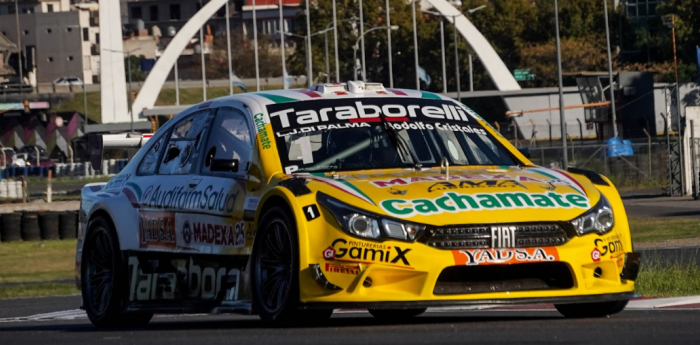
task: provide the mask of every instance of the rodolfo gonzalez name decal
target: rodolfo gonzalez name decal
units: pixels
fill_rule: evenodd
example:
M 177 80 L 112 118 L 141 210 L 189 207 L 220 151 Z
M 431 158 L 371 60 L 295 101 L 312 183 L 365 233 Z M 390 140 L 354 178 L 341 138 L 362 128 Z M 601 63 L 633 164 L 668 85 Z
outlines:
M 382 201 L 380 205 L 383 210 L 389 214 L 403 218 L 419 215 L 427 215 L 440 214 L 444 212 L 455 213 L 466 211 L 481 211 L 509 209 L 548 208 L 571 208 L 590 209 L 590 200 L 581 194 L 564 194 L 551 192 L 545 193 L 505 192 L 468 194 L 464 194 L 453 192 L 448 192 L 436 198 L 430 199 L 426 198 L 416 199 L 389 199 Z

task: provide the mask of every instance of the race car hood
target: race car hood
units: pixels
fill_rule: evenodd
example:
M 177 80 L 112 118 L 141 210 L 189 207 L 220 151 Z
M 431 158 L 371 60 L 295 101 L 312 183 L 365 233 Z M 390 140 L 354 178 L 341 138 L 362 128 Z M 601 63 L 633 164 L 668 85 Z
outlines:
M 582 214 L 596 204 L 600 198 L 600 193 L 587 178 L 576 178 L 565 171 L 535 167 L 529 168 L 511 167 L 482 167 L 478 168 L 451 168 L 448 174 L 435 167 L 419 171 L 398 169 L 381 171 L 347 172 L 332 174 L 299 174 L 294 176 L 306 179 L 309 190 L 321 192 L 346 203 L 377 213 L 431 225 L 499 223 L 503 222 L 568 221 Z

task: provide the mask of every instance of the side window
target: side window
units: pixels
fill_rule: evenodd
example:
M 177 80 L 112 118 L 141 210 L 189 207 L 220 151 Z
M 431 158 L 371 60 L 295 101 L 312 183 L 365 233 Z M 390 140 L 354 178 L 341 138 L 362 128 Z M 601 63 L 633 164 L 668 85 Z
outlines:
M 212 159 L 238 159 L 239 163 L 239 174 L 247 170 L 252 154 L 252 139 L 246 115 L 237 109 L 229 108 L 220 108 L 215 119 L 212 124 L 209 139 L 207 143 L 205 157 L 202 172 L 210 172 L 209 168 Z
M 149 147 L 148 151 L 142 159 L 139 165 L 137 172 L 138 175 L 150 175 L 155 174 L 158 161 L 163 150 L 163 144 L 165 136 L 163 135 L 154 142 L 156 143 Z
M 179 175 L 188 174 L 194 171 L 194 164 L 198 159 L 200 149 L 206 133 L 206 126 L 209 110 L 205 110 L 194 114 L 185 118 L 175 125 L 169 139 L 165 145 L 165 149 L 158 173 L 162 175 Z

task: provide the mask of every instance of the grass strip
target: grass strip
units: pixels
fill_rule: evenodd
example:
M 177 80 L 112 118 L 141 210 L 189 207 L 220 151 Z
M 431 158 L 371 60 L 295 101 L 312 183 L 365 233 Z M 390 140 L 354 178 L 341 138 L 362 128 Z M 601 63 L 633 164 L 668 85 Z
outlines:
M 0 262 L 4 263 L 0 267 L 0 284 L 17 282 L 70 279 L 74 277 L 75 255 L 77 240 L 56 240 L 54 241 L 0 243 Z
M 74 283 L 64 283 L 46 282 L 44 283 L 18 284 L 8 285 L 0 285 L 0 299 L 8 298 L 29 297 L 37 297 L 54 296 L 71 295 L 79 293 Z
M 667 263 L 663 263 L 658 259 L 646 260 L 642 266 L 640 273 L 635 283 L 635 292 L 647 297 L 671 297 L 700 295 L 700 266 L 693 262 L 679 263 L 680 262 Z
M 635 243 L 652 242 L 658 242 L 666 240 L 675 239 L 697 238 L 700 237 L 700 220 L 683 218 L 652 218 L 630 217 L 629 222 L 632 238 Z

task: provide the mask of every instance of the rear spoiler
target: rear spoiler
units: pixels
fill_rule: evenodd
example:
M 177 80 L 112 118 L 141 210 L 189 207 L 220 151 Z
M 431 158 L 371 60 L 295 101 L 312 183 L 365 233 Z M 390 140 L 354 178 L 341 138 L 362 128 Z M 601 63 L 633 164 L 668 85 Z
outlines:
M 88 148 L 90 155 L 90 159 L 93 170 L 101 170 L 103 158 L 103 153 L 105 149 L 117 149 L 140 148 L 154 135 L 151 133 L 146 134 L 138 133 L 124 133 L 120 134 L 88 134 Z

